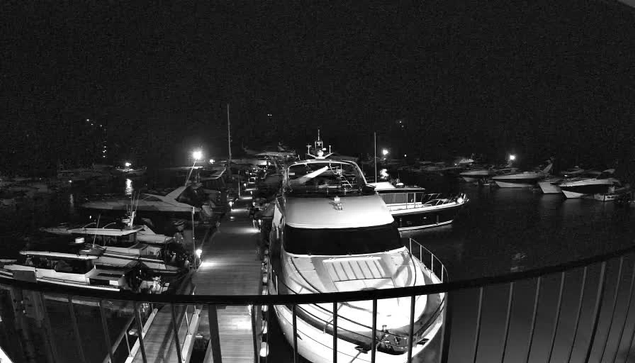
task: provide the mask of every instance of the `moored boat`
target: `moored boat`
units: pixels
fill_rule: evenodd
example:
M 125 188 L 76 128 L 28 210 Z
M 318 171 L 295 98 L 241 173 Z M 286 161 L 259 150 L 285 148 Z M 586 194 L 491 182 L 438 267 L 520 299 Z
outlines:
M 319 159 L 294 162 L 285 169 L 281 195 L 276 199 L 270 240 L 271 272 L 268 288 L 270 294 L 308 294 L 397 288 L 441 283 L 440 279 L 404 246 L 390 212 L 381 198 L 367 183 L 357 163 Z M 333 328 L 333 304 L 304 304 L 295 307 L 297 319 L 294 325 L 293 310 L 288 305 L 275 305 L 274 310 L 286 338 L 292 346 L 294 333 L 298 335 L 297 346 L 299 354 L 313 362 L 330 362 L 334 359 L 333 341 L 336 334 L 338 361 L 355 362 L 370 362 L 369 350 L 376 349 L 376 362 L 401 362 L 407 360 L 406 353 L 411 342 L 413 357 L 422 352 L 439 332 L 444 319 L 445 293 L 417 296 L 412 307 L 410 297 L 378 300 L 376 312 L 371 301 L 339 302 L 337 310 L 337 332 Z M 414 312 L 414 335 L 410 336 L 411 307 Z M 376 318 L 376 331 L 372 323 L 374 313 Z
M 382 198 L 389 209 L 400 231 L 407 231 L 441 226 L 451 224 L 461 209 L 469 200 L 464 193 L 458 193 L 454 194 L 446 193 L 426 193 L 425 188 L 415 187 L 396 187 L 387 181 L 379 183 L 371 184 Z

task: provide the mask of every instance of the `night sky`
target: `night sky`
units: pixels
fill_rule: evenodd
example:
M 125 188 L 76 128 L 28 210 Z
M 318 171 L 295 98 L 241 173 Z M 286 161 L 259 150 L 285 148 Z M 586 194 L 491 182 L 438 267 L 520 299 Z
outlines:
M 395 4 L 371 5 L 361 2 L 262 2 L 243 5 L 184 2 L 169 6 L 111 1 L 60 2 L 1 2 L 0 7 L 1 80 L 0 147 L 3 168 L 36 164 L 54 168 L 58 161 L 74 161 L 91 140 L 81 125 L 87 117 L 107 126 L 110 162 L 118 163 L 127 158 L 143 164 L 184 163 L 190 150 L 200 144 L 209 155 L 226 155 L 226 103 L 230 103 L 235 154 L 242 144 L 253 149 L 281 141 L 302 152 L 320 127 L 325 140 L 344 154 L 372 153 L 372 132 L 377 129 L 380 145 L 430 161 L 458 154 L 482 153 L 497 162 L 513 151 L 534 162 L 551 156 L 586 164 L 632 159 L 635 154 L 635 11 L 617 2 L 581 0 L 543 1 L 421 1 L 406 7 Z

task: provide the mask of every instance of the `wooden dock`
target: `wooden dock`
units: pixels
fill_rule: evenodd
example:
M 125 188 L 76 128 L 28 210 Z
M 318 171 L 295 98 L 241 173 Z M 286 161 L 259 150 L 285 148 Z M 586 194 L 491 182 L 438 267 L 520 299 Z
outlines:
M 258 230 L 254 228 L 246 210 L 237 208 L 227 216 L 212 239 L 203 246 L 203 253 L 201 257 L 201 265 L 191 281 L 196 285 L 196 295 L 253 295 L 260 294 L 261 284 L 261 263 L 257 253 L 257 246 Z M 251 316 L 247 306 L 229 306 L 217 309 L 222 362 L 253 363 L 255 358 L 254 345 L 254 335 Z M 205 308 L 201 314 L 199 333 L 209 337 L 209 321 L 208 312 Z M 213 362 L 211 352 L 204 363 Z
M 261 293 L 261 262 L 258 256 L 257 241 L 259 231 L 253 226 L 247 210 L 240 205 L 227 215 L 213 234 L 206 234 L 198 246 L 202 251 L 199 268 L 192 274 L 191 283 L 197 295 L 255 295 Z M 255 358 L 253 329 L 251 315 L 248 307 L 244 306 L 217 307 L 217 314 L 222 362 L 253 363 Z M 152 363 L 178 362 L 173 331 L 171 306 L 165 306 L 157 311 L 151 323 L 146 325 L 143 339 L 147 362 Z M 198 333 L 210 339 L 209 318 L 207 306 L 195 310 L 191 306 L 186 314 L 182 309 L 177 309 L 177 327 L 179 327 L 179 342 L 182 347 L 186 341 L 191 342 Z M 141 351 L 138 347 L 133 356 L 125 362 L 143 362 Z M 189 343 L 189 347 L 185 347 L 182 355 L 186 362 L 190 355 L 193 344 Z M 214 362 L 210 342 L 205 362 Z

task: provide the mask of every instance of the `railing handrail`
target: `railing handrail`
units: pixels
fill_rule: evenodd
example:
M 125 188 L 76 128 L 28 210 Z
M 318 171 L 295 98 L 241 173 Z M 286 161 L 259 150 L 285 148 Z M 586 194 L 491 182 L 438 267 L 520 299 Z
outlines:
M 2 284 L 12 286 L 23 289 L 55 294 L 69 295 L 73 297 L 81 297 L 99 300 L 122 300 L 142 302 L 194 304 L 233 305 L 273 305 L 319 303 L 330 303 L 342 301 L 357 301 L 392 298 L 450 292 L 458 290 L 519 281 L 591 265 L 622 256 L 635 251 L 635 245 L 629 247 L 590 257 L 546 267 L 494 276 L 488 276 L 474 279 L 454 281 L 445 283 L 422 286 L 375 290 L 313 294 L 275 295 L 161 295 L 136 294 L 129 292 L 118 292 L 89 290 L 79 287 L 57 286 L 10 279 L 5 277 L 1 277 Z

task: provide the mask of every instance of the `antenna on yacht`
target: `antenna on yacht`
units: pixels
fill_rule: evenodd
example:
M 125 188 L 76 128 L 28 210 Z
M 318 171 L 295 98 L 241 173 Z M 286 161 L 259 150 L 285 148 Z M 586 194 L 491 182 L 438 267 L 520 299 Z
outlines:
M 307 155 L 312 157 L 316 159 L 325 159 L 332 155 L 332 150 L 330 145 L 329 144 L 328 154 L 325 155 L 326 148 L 324 148 L 323 140 L 321 140 L 320 135 L 320 129 L 318 129 L 318 134 L 317 139 L 314 143 L 314 148 L 316 155 L 311 154 L 311 144 L 307 145 Z

